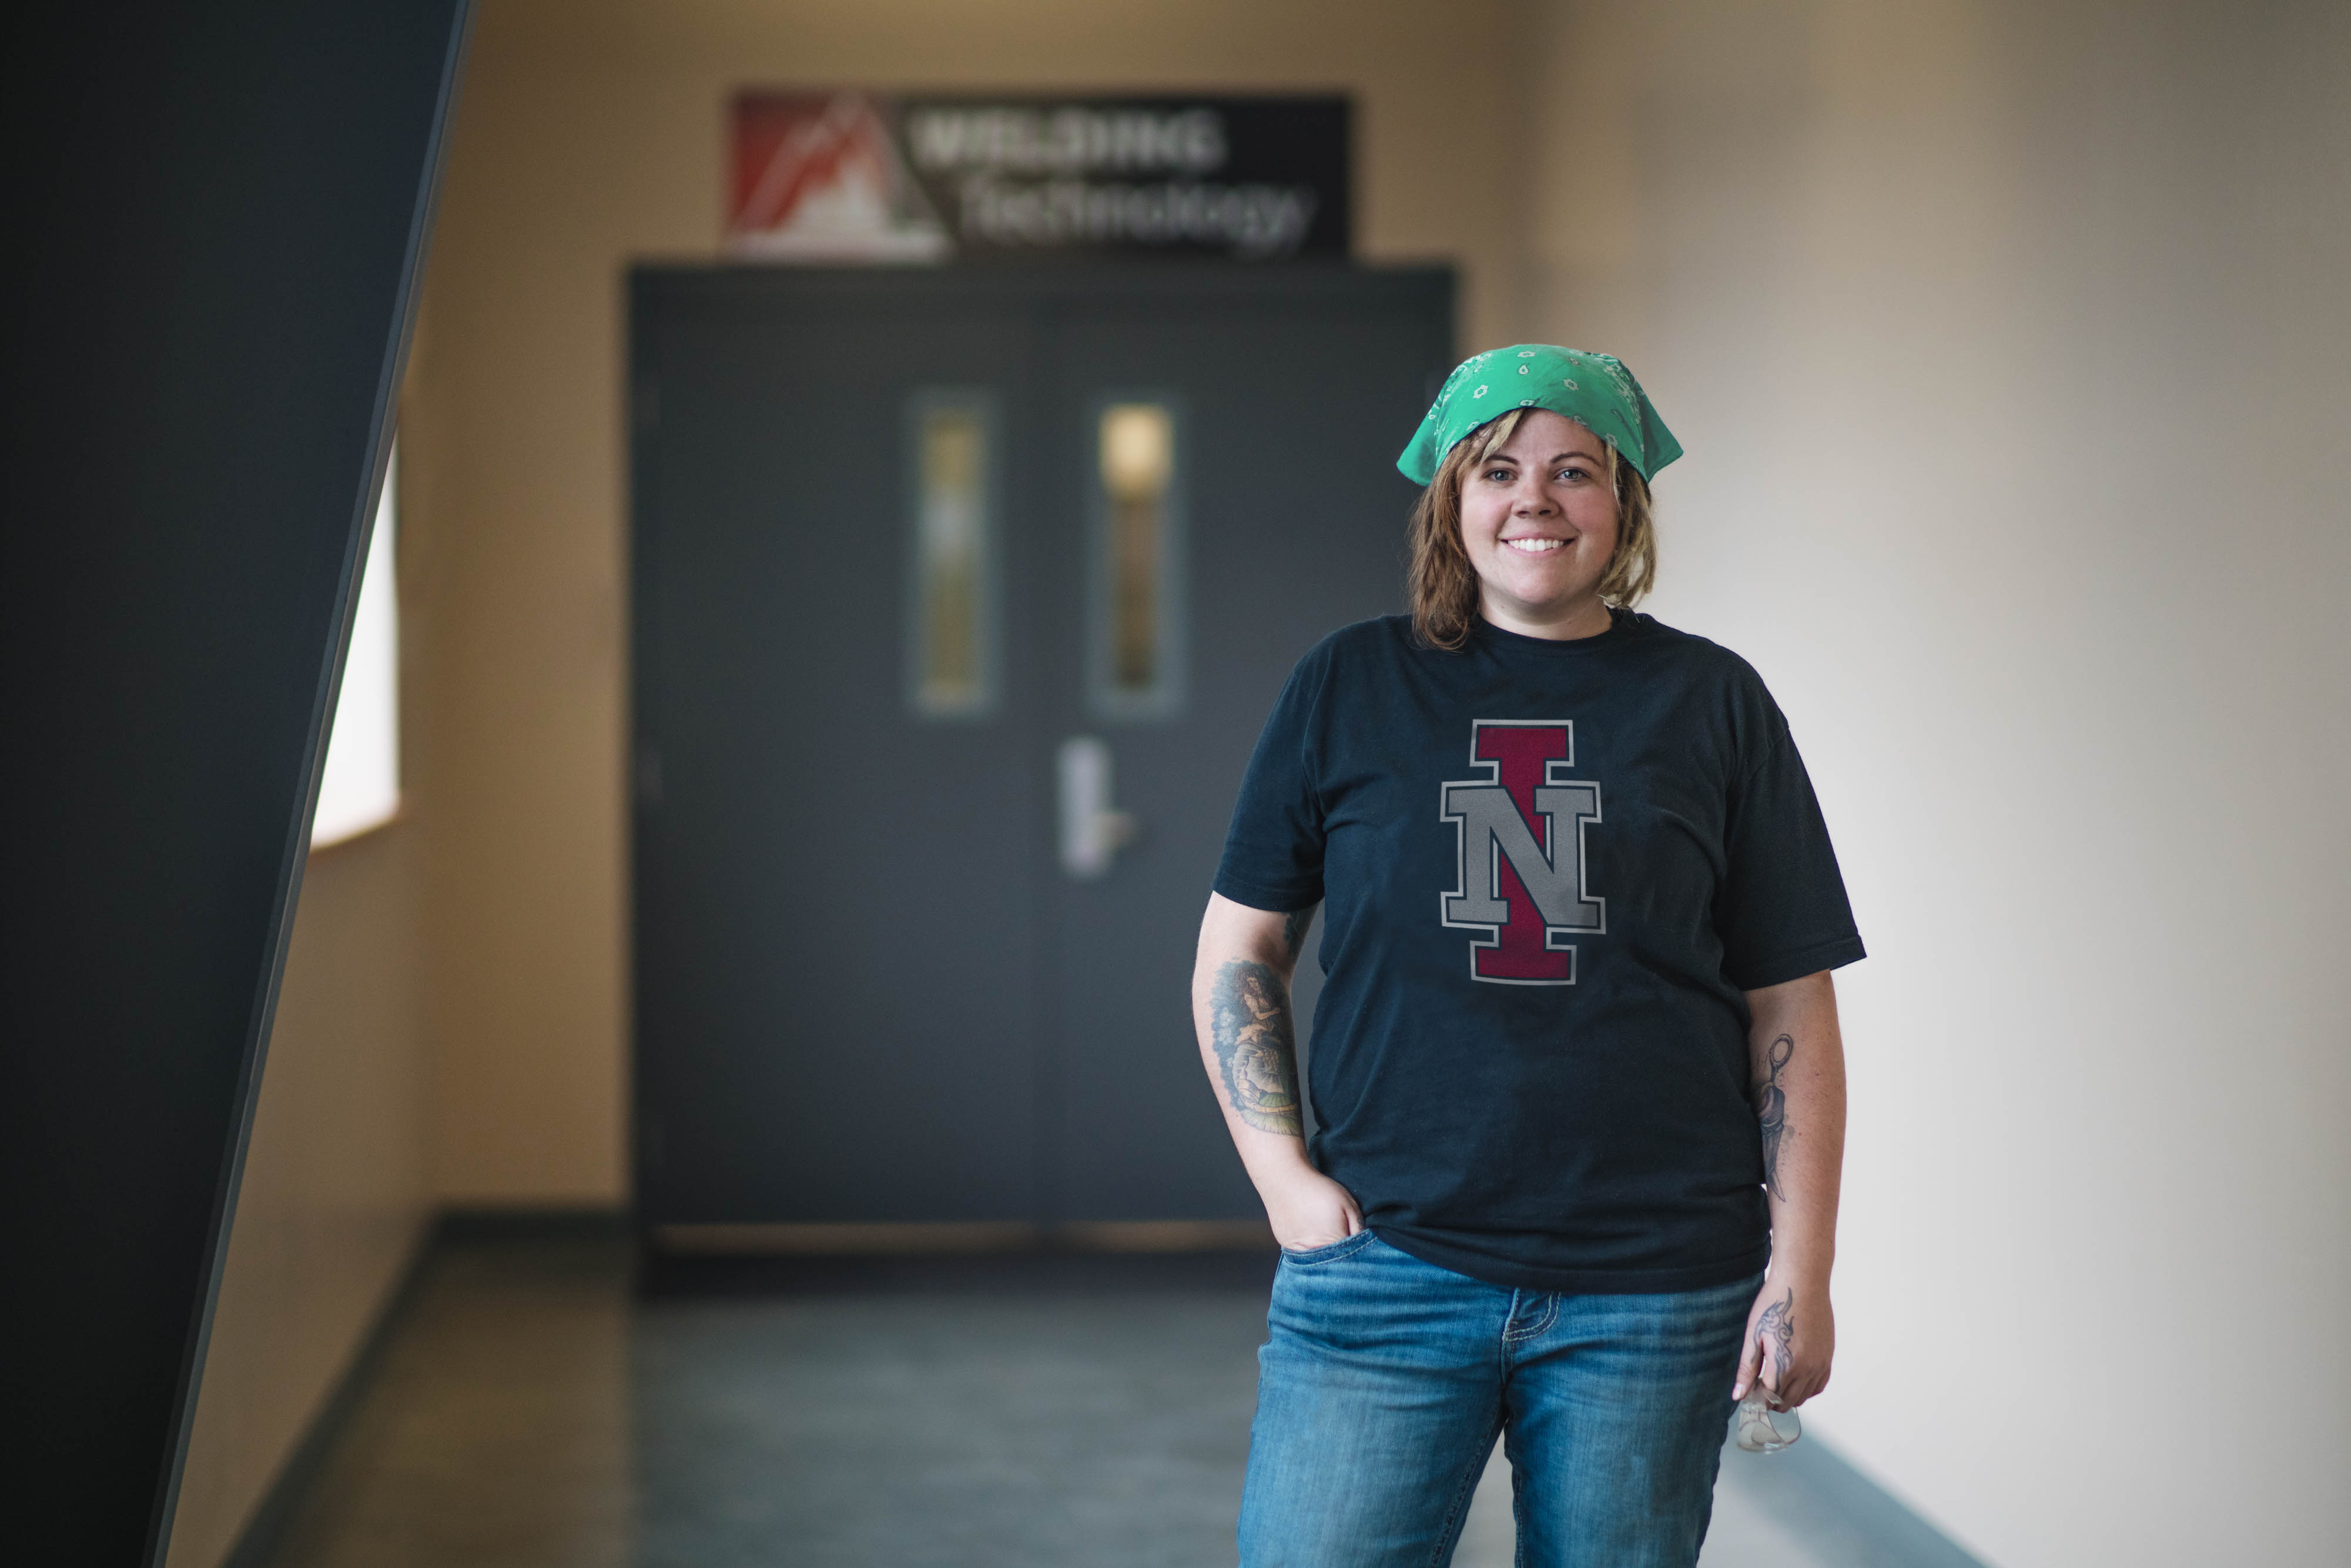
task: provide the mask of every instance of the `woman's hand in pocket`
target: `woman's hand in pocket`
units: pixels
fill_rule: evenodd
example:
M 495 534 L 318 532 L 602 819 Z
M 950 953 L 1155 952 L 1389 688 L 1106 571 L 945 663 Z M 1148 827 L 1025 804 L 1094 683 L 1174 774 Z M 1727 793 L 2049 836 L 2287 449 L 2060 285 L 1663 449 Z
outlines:
M 1291 1169 L 1259 1181 L 1259 1191 L 1274 1237 L 1284 1250 L 1301 1251 L 1332 1245 L 1362 1231 L 1364 1224 L 1359 1206 L 1343 1186 L 1301 1161 Z

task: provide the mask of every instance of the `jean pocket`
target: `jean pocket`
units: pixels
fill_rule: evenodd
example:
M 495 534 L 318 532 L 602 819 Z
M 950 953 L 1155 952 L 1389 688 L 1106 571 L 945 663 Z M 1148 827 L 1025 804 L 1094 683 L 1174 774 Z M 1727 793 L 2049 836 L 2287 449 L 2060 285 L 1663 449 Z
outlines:
M 1304 1266 L 1319 1265 L 1346 1258 L 1362 1249 L 1375 1239 L 1373 1232 L 1366 1228 L 1342 1240 L 1318 1248 L 1301 1249 L 1282 1249 L 1280 1256 L 1282 1263 Z

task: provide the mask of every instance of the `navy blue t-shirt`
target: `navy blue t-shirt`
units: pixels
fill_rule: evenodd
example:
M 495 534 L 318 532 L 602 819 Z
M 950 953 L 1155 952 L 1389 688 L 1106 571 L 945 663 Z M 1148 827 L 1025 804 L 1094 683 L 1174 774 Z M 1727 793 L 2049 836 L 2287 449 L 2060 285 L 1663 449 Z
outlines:
M 1403 616 L 1344 627 L 1302 658 L 1280 697 L 1249 764 L 1214 888 L 1235 903 L 1282 913 L 1326 903 L 1320 959 L 1326 977 L 1309 1045 L 1314 1164 L 1350 1190 L 1382 1239 L 1426 1260 L 1504 1286 L 1577 1292 L 1683 1291 L 1737 1281 L 1764 1266 L 1769 1229 L 1741 993 L 1847 964 L 1865 956 L 1823 821 L 1787 725 L 1755 671 L 1719 645 L 1621 610 L 1605 633 L 1568 642 L 1527 638 L 1482 623 L 1457 653 L 1420 646 Z

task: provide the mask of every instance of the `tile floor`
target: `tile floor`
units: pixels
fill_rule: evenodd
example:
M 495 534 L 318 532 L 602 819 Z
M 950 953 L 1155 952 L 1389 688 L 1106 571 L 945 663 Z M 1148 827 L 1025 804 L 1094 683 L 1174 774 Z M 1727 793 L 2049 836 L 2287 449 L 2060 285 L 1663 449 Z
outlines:
M 594 1241 L 456 1245 L 435 1257 L 332 1455 L 281 1540 L 271 1568 L 721 1568 L 789 1563 L 797 1568 L 1057 1568 L 1063 1564 L 1228 1564 L 1263 1311 L 1263 1263 L 1063 1260 L 1031 1266 L 896 1267 L 726 1278 L 691 1291 L 636 1299 L 624 1248 Z M 1776 1496 L 1773 1460 L 1727 1453 L 1704 1568 L 1845 1568 L 1859 1558 L 1806 1549 Z M 1512 1559 L 1507 1467 L 1497 1461 L 1482 1484 L 1456 1560 L 1461 1568 L 1498 1568 Z

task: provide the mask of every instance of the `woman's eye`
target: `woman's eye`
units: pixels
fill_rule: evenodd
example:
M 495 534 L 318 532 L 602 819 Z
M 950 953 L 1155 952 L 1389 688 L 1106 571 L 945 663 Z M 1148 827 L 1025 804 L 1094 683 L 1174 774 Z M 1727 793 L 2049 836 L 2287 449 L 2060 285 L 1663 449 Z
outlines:
M 1512 471 L 1507 468 L 1499 467 L 1487 470 L 1484 476 L 1489 482 L 1507 484 L 1512 482 L 1515 476 Z

